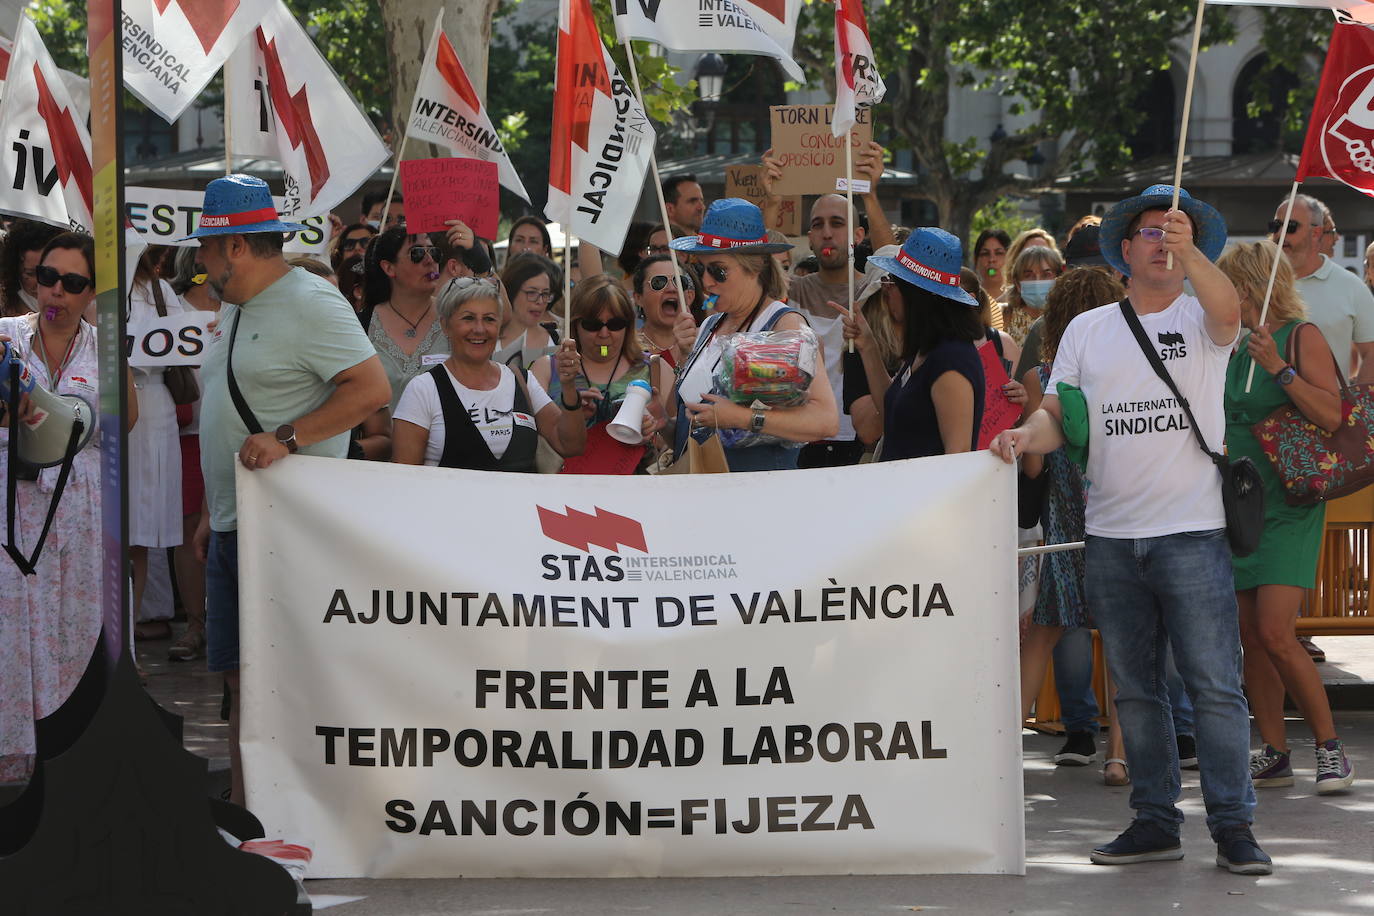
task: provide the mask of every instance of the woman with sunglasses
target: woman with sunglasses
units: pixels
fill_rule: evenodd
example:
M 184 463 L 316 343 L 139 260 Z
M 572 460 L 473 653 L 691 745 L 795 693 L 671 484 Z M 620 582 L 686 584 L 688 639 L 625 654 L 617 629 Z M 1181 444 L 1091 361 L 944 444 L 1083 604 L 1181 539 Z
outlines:
M 447 351 L 447 345 L 435 313 L 433 300 L 440 276 L 439 253 L 426 234 L 408 234 L 403 226 L 386 230 L 369 244 L 364 271 L 364 312 L 361 318 L 382 363 L 392 390 L 392 412 L 409 381 L 426 369 L 442 360 Z
M 657 379 L 650 379 L 650 364 L 638 342 L 630 298 L 612 278 L 604 274 L 588 278 L 574 288 L 571 304 L 571 329 L 581 364 L 570 386 L 556 376 L 552 357 L 538 361 L 530 373 L 554 400 L 560 400 L 569 387 L 578 393 L 588 431 L 587 447 L 580 460 L 565 470 L 571 473 L 634 473 L 656 458 L 657 450 L 643 444 L 631 446 L 614 440 L 605 428 L 618 412 L 632 383 L 645 382 L 656 388 Z M 640 431 L 646 441 L 664 425 L 653 407 L 645 411 Z
M 344 262 L 352 258 L 362 259 L 371 240 L 378 232 L 368 223 L 357 223 L 346 227 L 331 243 L 330 254 L 330 262 L 336 274 L 342 276 Z
M 559 344 L 557 323 L 549 313 L 552 304 L 560 299 L 562 288 L 562 272 L 556 264 L 544 256 L 530 253 L 507 263 L 501 275 L 501 281 L 511 308 L 509 316 L 504 316 L 496 361 L 524 371 L 530 369 L 539 359 L 554 352 Z
M 669 367 L 676 367 L 685 356 L 696 337 L 696 323 L 692 317 L 692 309 L 698 305 L 697 289 L 699 282 L 693 270 L 683 260 L 680 264 L 682 293 L 686 296 L 686 302 L 679 302 L 678 284 L 674 282 L 672 259 L 667 253 L 649 255 L 641 260 L 633 275 L 632 286 L 639 317 L 643 323 L 638 332 L 638 345 L 647 355 L 659 355 Z
M 760 208 L 739 198 L 715 200 L 707 212 L 699 234 L 673 239 L 672 249 L 698 256 L 704 267 L 703 287 L 712 305 L 711 314 L 703 323 L 688 356 L 681 362 L 669 406 L 675 420 L 674 453 L 681 457 L 688 435 L 707 437 L 712 429 L 741 429 L 797 444 L 833 438 L 838 430 L 838 410 L 823 361 L 818 358 L 804 405 L 757 410 L 712 393 L 714 376 L 722 358 L 721 340 L 730 333 L 797 330 L 808 326 L 803 316 L 782 301 L 787 289 L 787 279 L 773 253 L 791 246 L 768 241 Z M 724 449 L 731 471 L 785 470 L 797 467 L 799 449 L 778 443 Z
M 558 404 L 522 370 L 517 371 L 493 359 L 499 338 L 501 306 L 496 282 L 474 278 L 455 278 L 447 284 L 436 300 L 439 322 L 451 350 L 447 359 L 411 380 L 397 405 L 393 427 L 393 461 L 397 463 L 512 472 L 533 472 L 540 436 L 561 456 L 579 455 L 587 443 L 582 398 L 572 396 L 581 361 L 571 340 L 564 343 L 554 358 L 554 372 L 565 390 Z
M 35 750 L 34 721 L 55 711 L 72 691 L 85 669 L 101 627 L 102 562 L 101 471 L 97 434 L 76 456 L 33 576 L 25 576 L 7 556 L 0 560 L 0 736 L 0 782 L 28 779 Z M 98 406 L 99 362 L 96 329 L 82 319 L 83 310 L 94 301 L 94 246 L 90 236 L 63 232 L 44 246 L 36 268 L 38 313 L 0 319 L 0 341 L 7 341 L 41 387 L 60 395 L 76 395 Z M 60 468 L 38 470 L 36 479 L 16 479 L 16 546 L 27 555 L 32 553 L 43 527 Z M 0 410 L 0 480 L 8 480 L 13 469 L 8 467 L 8 437 L 14 424 L 7 410 Z M 125 377 L 130 429 L 137 418 L 137 402 L 131 373 Z M 19 422 L 30 419 L 35 411 L 27 395 L 19 400 Z M 0 507 L 0 531 L 8 525 L 6 510 Z

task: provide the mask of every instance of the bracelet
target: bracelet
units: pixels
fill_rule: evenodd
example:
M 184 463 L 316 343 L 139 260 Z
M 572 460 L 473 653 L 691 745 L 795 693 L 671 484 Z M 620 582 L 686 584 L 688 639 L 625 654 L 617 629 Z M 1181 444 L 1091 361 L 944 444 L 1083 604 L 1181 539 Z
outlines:
M 560 392 L 559 405 L 566 411 L 571 412 L 576 411 L 581 409 L 581 404 L 580 397 L 572 406 L 568 405 Z

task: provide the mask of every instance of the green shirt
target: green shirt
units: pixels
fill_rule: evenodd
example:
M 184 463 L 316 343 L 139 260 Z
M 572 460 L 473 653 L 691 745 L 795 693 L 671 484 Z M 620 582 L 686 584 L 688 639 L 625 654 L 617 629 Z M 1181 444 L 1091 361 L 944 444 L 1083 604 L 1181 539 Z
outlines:
M 333 377 L 376 355 L 347 300 L 330 283 L 302 269 L 296 268 L 240 307 L 224 303 L 201 370 L 203 390 L 200 421 L 201 457 L 211 529 L 223 533 L 237 529 L 235 481 L 237 454 L 249 433 L 229 394 L 226 369 L 230 335 L 237 314 L 242 313 L 232 354 L 235 378 L 245 401 L 266 433 L 314 411 L 334 393 Z M 349 434 L 345 433 L 300 449 L 301 454 L 346 458 Z

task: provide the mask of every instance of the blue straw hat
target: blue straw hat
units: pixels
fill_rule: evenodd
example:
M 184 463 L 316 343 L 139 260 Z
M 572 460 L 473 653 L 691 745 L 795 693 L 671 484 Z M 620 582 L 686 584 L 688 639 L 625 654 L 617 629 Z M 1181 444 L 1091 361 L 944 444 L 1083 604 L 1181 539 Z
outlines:
M 972 308 L 979 308 L 977 300 L 960 286 L 960 274 L 963 258 L 962 245 L 956 237 L 938 227 L 915 228 L 895 257 L 870 256 L 867 262 L 921 289 L 955 301 Z
M 305 225 L 281 221 L 266 182 L 253 176 L 235 174 L 213 180 L 206 188 L 203 208 L 197 229 L 185 238 L 201 238 L 209 236 L 263 232 L 298 232 L 306 229 Z
M 696 254 L 724 252 L 739 253 L 776 253 L 794 248 L 791 244 L 770 242 L 761 211 L 756 205 L 740 198 L 725 198 L 713 202 L 705 215 L 698 234 L 673 239 L 669 244 L 674 250 Z
M 1111 267 L 1126 276 L 1130 276 L 1130 269 L 1122 259 L 1121 248 L 1130 224 L 1137 214 L 1147 210 L 1171 207 L 1174 186 L 1161 184 L 1148 187 L 1139 195 L 1120 202 L 1113 206 L 1103 219 L 1099 233 L 1100 254 Z M 1216 209 L 1192 196 L 1180 187 L 1178 206 L 1193 222 L 1195 246 L 1210 260 L 1215 261 L 1225 247 L 1227 232 L 1224 220 Z

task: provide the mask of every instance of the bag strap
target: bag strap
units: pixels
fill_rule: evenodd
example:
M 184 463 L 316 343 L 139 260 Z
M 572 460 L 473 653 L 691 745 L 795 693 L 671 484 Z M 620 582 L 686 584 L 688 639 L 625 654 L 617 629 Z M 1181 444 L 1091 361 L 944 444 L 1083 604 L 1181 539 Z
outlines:
M 161 282 L 158 277 L 154 276 L 149 279 L 150 288 L 156 311 L 159 317 L 167 317 L 167 310 L 165 300 L 161 288 Z
M 1220 469 L 1228 463 L 1224 456 L 1211 450 L 1202 435 L 1186 398 L 1184 398 L 1154 348 L 1150 343 L 1128 297 L 1122 299 L 1119 305 L 1126 322 L 1134 335 L 1138 344 L 1158 377 L 1163 380 L 1175 397 L 1176 401 L 1184 410 L 1195 438 L 1200 448 Z
M 232 325 L 228 344 L 227 365 L 227 382 L 230 395 L 235 407 L 246 427 L 252 435 L 263 432 L 263 428 L 244 398 L 237 383 L 233 368 L 233 351 L 242 310 L 237 308 Z
M 498 463 L 453 386 L 443 364 L 439 364 L 428 370 L 434 380 L 445 422 L 445 443 L 439 463 L 440 467 L 486 470 L 498 470 Z
M 25 576 L 36 575 L 36 567 L 70 474 L 84 428 L 79 418 L 74 421 L 42 529 L 31 555 L 26 558 L 17 547 L 15 534 L 17 494 L 17 472 L 20 460 L 18 453 L 18 412 L 20 364 L 18 360 L 13 360 L 10 367 L 11 375 L 9 382 L 10 399 L 8 407 L 11 423 L 8 445 L 8 477 L 6 490 L 7 538 L 4 549 Z

